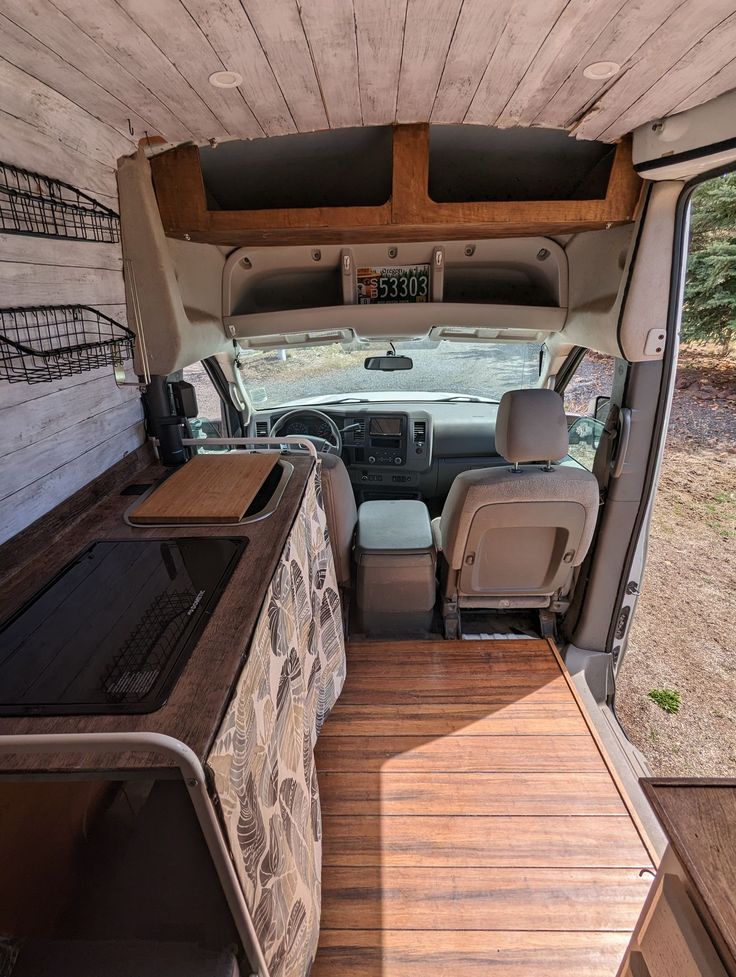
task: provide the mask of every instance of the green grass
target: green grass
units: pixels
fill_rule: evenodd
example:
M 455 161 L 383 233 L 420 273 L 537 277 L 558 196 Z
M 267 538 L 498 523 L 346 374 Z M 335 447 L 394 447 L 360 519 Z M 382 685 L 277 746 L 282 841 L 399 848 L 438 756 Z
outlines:
M 725 539 L 730 539 L 736 537 L 736 493 L 721 492 L 712 497 L 712 501 L 704 503 L 704 508 L 708 514 L 705 519 L 707 525 Z
M 670 689 L 654 689 L 648 693 L 648 697 L 665 712 L 669 714 L 674 714 L 679 711 L 681 703 L 681 696 L 678 691 Z

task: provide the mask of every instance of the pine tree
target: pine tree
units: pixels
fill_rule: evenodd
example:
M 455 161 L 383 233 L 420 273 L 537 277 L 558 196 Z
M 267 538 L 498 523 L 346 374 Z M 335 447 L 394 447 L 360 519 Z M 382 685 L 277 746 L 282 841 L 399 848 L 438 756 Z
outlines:
M 691 241 L 682 320 L 682 337 L 684 341 L 703 342 L 718 342 L 727 350 L 736 340 L 736 172 L 705 182 L 693 195 L 691 214 Z

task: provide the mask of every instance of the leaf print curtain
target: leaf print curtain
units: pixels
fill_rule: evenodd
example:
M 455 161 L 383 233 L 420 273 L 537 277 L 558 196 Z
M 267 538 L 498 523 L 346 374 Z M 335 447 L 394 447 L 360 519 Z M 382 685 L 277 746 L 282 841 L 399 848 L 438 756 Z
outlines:
M 213 774 L 237 871 L 271 977 L 307 977 L 317 951 L 321 902 L 321 819 L 314 750 L 320 729 L 341 691 L 345 677 L 346 665 L 340 601 L 322 501 L 318 465 L 267 592 L 252 640 L 249 656 L 207 762 Z

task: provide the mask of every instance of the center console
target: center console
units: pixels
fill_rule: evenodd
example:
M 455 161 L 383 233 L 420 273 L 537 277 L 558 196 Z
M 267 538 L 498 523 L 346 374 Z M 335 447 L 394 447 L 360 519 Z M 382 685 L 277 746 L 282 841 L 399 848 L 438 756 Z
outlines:
M 422 501 L 404 499 L 366 501 L 359 507 L 354 555 L 357 566 L 356 594 L 357 628 L 367 636 L 423 634 L 431 630 L 436 596 L 436 556 L 428 510 Z

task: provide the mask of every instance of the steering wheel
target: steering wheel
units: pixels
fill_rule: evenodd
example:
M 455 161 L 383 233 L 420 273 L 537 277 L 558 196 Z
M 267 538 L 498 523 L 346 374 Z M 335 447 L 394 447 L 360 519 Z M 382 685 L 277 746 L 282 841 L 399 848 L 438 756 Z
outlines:
M 269 436 L 276 437 L 286 424 L 298 417 L 310 417 L 318 419 L 329 426 L 333 441 L 315 435 L 303 434 L 297 435 L 314 444 L 317 450 L 332 454 L 341 455 L 343 446 L 341 432 L 333 419 L 319 410 L 306 408 L 298 408 L 284 414 L 273 423 Z

